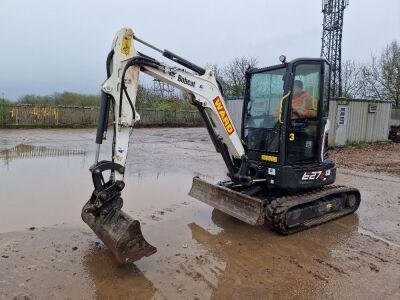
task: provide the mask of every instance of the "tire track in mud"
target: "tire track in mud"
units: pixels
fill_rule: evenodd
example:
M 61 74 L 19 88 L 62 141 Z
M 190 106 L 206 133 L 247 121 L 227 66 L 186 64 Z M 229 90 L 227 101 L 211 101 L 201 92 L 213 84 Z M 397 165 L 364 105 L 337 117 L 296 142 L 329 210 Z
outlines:
M 176 241 L 167 239 L 166 243 L 162 243 L 158 245 L 158 253 L 162 253 L 153 266 L 153 264 L 141 267 L 147 270 L 144 275 L 152 280 L 155 291 L 154 299 L 210 299 L 212 293 L 218 286 L 219 277 L 223 274 L 225 267 L 225 263 L 210 252 L 200 245 L 190 240 L 186 243 L 182 244 Z M 160 207 L 151 211 L 145 210 L 137 214 L 142 224 L 167 227 L 170 222 L 175 222 L 176 215 L 185 215 L 185 212 L 193 201 L 183 201 L 178 203 L 174 203 L 165 207 Z M 157 270 L 156 266 L 164 266 Z
M 218 237 L 196 235 L 203 243 L 212 246 L 212 252 L 225 261 L 227 266 L 218 286 L 219 296 L 227 296 L 223 292 L 223 285 L 240 279 L 242 287 L 250 284 L 257 295 L 267 292 L 279 297 L 294 297 L 289 291 L 299 291 L 298 295 L 310 295 L 312 291 L 319 290 L 321 295 L 331 296 L 339 293 L 333 291 L 329 294 L 325 292 L 332 289 L 326 287 L 336 286 L 345 283 L 363 282 L 363 275 L 375 277 L 382 273 L 383 269 L 390 267 L 393 275 L 393 266 L 397 265 L 398 270 L 400 263 L 400 253 L 397 248 L 389 245 L 379 240 L 374 240 L 357 232 L 351 233 L 351 238 L 347 237 L 341 230 L 347 228 L 346 221 L 340 220 L 324 226 L 326 230 L 318 228 L 306 233 L 283 238 L 265 233 L 259 236 L 260 241 L 265 236 L 266 242 L 258 242 L 251 246 L 252 241 L 248 239 L 243 252 L 256 253 L 254 249 L 255 245 L 265 250 L 262 257 L 242 255 L 239 247 L 233 249 L 240 235 L 236 235 L 236 239 L 227 233 Z M 327 246 L 328 255 L 316 248 L 313 254 L 303 251 L 308 248 L 307 243 L 313 244 L 312 240 L 308 241 L 309 237 L 315 238 L 316 231 L 324 231 L 327 237 L 318 243 L 323 250 Z M 343 236 L 343 242 L 337 243 L 334 247 L 330 247 L 330 236 Z M 294 244 L 289 239 L 297 240 L 296 236 L 303 236 L 294 248 L 286 246 Z M 274 254 L 268 258 L 268 254 L 276 247 L 280 255 Z M 244 296 L 239 290 L 234 290 L 232 293 Z M 230 217 L 224 217 L 231 224 Z M 346 220 L 352 220 L 350 215 Z M 233 246 L 228 241 L 234 241 Z M 251 235 L 251 228 L 247 235 Z M 367 291 L 361 295 L 368 295 Z M 261 272 L 261 265 L 264 267 Z M 392 278 L 391 283 L 395 282 Z
M 359 234 L 354 238 L 348 241 L 340 247 L 330 259 L 329 263 L 339 265 L 342 270 L 346 272 L 347 276 L 338 276 L 323 292 L 327 295 L 334 293 L 336 298 L 343 298 L 347 295 L 352 294 L 354 298 L 387 298 L 382 295 L 389 295 L 393 291 L 400 294 L 400 286 L 395 282 L 400 282 L 400 252 L 398 248 L 387 244 L 383 241 Z M 377 278 L 386 278 L 383 290 L 382 288 L 382 282 Z M 362 285 L 363 289 L 359 289 Z
M 149 268 L 145 274 L 147 278 L 151 279 L 155 289 L 155 299 L 210 299 L 212 293 L 218 286 L 219 277 L 223 274 L 225 268 L 225 264 L 204 249 L 198 248 L 194 245 L 188 245 L 187 249 L 169 246 L 168 249 L 159 249 L 167 254 L 157 259 L 156 264 L 163 267 L 159 269 Z
M 340 274 L 349 276 L 350 275 L 343 270 L 343 269 L 328 262 L 318 258 L 314 258 L 314 260 L 320 264 L 330 268 L 331 269 L 335 271 Z

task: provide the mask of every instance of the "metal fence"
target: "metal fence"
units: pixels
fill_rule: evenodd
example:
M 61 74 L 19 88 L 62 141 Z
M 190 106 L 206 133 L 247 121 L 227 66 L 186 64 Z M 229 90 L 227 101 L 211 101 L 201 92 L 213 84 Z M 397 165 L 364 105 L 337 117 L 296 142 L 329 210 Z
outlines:
M 185 126 L 194 127 L 203 125 L 203 121 L 198 111 L 184 110 L 168 110 L 146 109 L 139 109 L 138 111 L 139 115 L 140 113 L 141 119 L 138 124 L 140 126 Z
M 21 127 L 25 126 L 40 127 L 79 127 L 96 126 L 99 113 L 99 107 L 93 107 L 56 106 L 52 107 L 29 105 L 0 105 L 0 126 L 5 127 Z M 141 116 L 141 120 L 137 124 L 137 126 L 201 126 L 203 123 L 198 111 L 182 110 L 168 110 L 146 109 L 139 109 L 138 112 Z

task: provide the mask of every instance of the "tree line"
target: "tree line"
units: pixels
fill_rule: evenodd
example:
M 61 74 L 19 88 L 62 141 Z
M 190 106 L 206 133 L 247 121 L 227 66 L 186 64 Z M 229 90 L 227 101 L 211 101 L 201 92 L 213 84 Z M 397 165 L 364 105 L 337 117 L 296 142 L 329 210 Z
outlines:
M 400 107 L 400 46 L 398 41 L 393 41 L 384 48 L 379 55 L 371 55 L 369 63 L 360 63 L 353 60 L 346 60 L 342 65 L 342 91 L 344 96 L 350 98 L 393 100 L 395 101 L 395 106 Z M 245 77 L 246 71 L 250 68 L 256 67 L 258 63 L 257 58 L 243 56 L 235 58 L 225 65 L 221 67 L 215 64 L 211 66 L 220 84 L 225 96 L 243 96 L 245 87 Z M 139 85 L 137 97 L 137 104 L 139 108 L 144 107 L 165 109 L 174 108 L 192 108 L 187 100 L 187 95 L 175 93 L 167 95 L 157 92 L 151 88 Z M 17 103 L 26 104 L 55 105 L 94 106 L 99 104 L 100 95 L 87 95 L 69 92 L 64 92 L 46 96 L 28 95 L 19 98 Z M 5 99 L 0 99 L 0 103 L 10 103 Z
M 61 93 L 54 93 L 50 95 L 33 95 L 31 94 L 22 96 L 15 102 L 5 99 L 0 99 L 0 105 L 9 105 L 22 104 L 46 106 L 77 106 L 81 107 L 98 106 L 100 102 L 100 94 L 94 95 L 69 92 L 65 92 Z M 184 101 L 178 95 L 171 95 L 167 96 L 156 92 L 150 88 L 139 84 L 136 103 L 138 108 L 171 109 L 193 109 L 188 102 Z
M 351 98 L 361 98 L 387 100 L 395 100 L 395 107 L 400 107 L 400 45 L 398 41 L 393 41 L 383 49 L 379 55 L 371 54 L 370 59 L 368 63 L 360 63 L 353 60 L 346 60 L 342 66 L 342 82 L 343 96 Z

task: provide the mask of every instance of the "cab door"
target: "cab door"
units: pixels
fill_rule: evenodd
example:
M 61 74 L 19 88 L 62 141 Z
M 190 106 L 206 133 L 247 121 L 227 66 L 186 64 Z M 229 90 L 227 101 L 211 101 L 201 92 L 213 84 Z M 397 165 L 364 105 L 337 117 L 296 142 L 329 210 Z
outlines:
M 287 163 L 292 164 L 314 162 L 320 161 L 320 144 L 321 120 L 323 107 L 322 104 L 323 61 L 307 61 L 294 63 L 293 68 L 293 78 L 291 84 L 291 92 L 288 110 L 286 145 Z

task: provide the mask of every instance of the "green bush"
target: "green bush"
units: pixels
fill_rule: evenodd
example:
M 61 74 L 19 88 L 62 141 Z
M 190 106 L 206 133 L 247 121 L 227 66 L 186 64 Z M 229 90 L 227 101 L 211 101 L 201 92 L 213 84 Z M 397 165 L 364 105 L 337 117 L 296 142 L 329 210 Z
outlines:
M 98 106 L 100 101 L 100 95 L 88 95 L 76 93 L 68 92 L 63 93 L 57 93 L 50 95 L 44 96 L 30 95 L 26 95 L 19 98 L 17 102 L 21 104 L 25 104 L 44 105 L 48 106 L 55 105 L 84 106 Z

